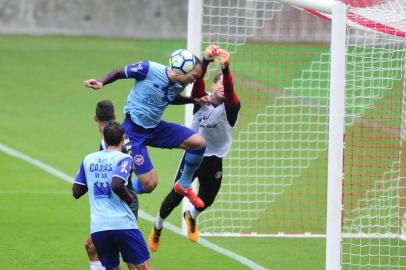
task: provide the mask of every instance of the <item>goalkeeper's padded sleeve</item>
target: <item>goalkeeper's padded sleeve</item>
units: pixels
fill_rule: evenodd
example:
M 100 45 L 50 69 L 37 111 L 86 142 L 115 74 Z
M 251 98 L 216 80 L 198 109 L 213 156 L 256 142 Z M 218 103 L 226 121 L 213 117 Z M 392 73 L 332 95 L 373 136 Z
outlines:
M 204 58 L 203 57 L 202 66 L 202 73 L 200 77 L 194 82 L 192 90 L 191 95 L 193 98 L 200 98 L 206 95 L 204 77 L 207 71 L 208 66 L 211 61 Z
M 233 83 L 233 78 L 230 72 L 228 67 L 227 67 L 223 69 L 222 70 L 223 76 L 223 80 L 224 90 L 225 100 L 226 106 L 233 107 L 237 106 L 239 100 L 234 90 Z

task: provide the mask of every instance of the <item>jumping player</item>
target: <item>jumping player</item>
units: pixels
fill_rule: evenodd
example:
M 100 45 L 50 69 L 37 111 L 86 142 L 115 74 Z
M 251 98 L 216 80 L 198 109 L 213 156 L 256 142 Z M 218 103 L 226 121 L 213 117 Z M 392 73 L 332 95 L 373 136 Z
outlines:
M 162 114 L 169 103 L 184 90 L 185 86 L 199 78 L 202 72 L 200 61 L 194 56 L 196 63 L 191 71 L 185 74 L 177 74 L 171 68 L 152 61 L 142 61 L 128 65 L 123 68 L 110 71 L 99 80 L 93 79 L 86 80 L 84 83 L 86 87 L 96 90 L 119 79 L 135 79 L 135 83 L 128 96 L 124 111 L 126 118 L 123 123 L 125 134 L 129 137 L 132 147 L 132 155 L 134 159 L 135 172 L 138 178 L 133 180 L 134 189 L 139 193 L 150 192 L 157 186 L 158 179 L 147 150 L 147 146 L 162 148 L 178 148 L 185 149 L 185 165 L 180 178 L 175 184 L 175 191 L 187 197 L 194 206 L 204 207 L 203 201 L 192 191 L 191 184 L 193 175 L 202 161 L 206 146 L 205 140 L 201 135 L 190 129 L 180 125 L 163 121 L 161 119 Z
M 198 241 L 199 233 L 196 221 L 197 216 L 213 203 L 221 185 L 222 177 L 222 160 L 229 153 L 232 141 L 231 132 L 237 121 L 238 115 L 240 108 L 240 102 L 234 90 L 232 76 L 229 69 L 229 53 L 215 45 L 211 45 L 206 48 L 203 60 L 201 77 L 197 79 L 193 86 L 192 94 L 192 98 L 200 98 L 208 94 L 205 91 L 204 76 L 210 62 L 213 61 L 213 57 L 217 56 L 218 60 L 222 67 L 222 73 L 215 76 L 214 81 L 211 87 L 212 93 L 210 97 L 211 104 L 202 106 L 195 104 L 192 124 L 192 128 L 200 134 L 206 139 L 207 146 L 203 161 L 194 176 L 199 179 L 199 191 L 198 195 L 203 201 L 205 205 L 204 207 L 193 206 L 191 210 L 185 211 L 184 216 L 187 226 L 189 239 L 194 242 Z M 163 227 L 163 222 L 180 203 L 184 197 L 172 189 L 163 201 L 159 212 L 147 240 L 150 250 L 155 252 L 159 248 L 161 232 Z M 175 181 L 180 177 L 181 172 L 185 165 L 185 160 L 183 156 Z

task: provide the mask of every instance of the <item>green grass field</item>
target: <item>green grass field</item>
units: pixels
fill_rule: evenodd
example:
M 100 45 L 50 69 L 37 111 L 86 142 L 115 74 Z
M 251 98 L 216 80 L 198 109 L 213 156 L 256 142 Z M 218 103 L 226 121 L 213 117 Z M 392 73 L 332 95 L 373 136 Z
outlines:
M 98 78 L 110 69 L 121 67 L 126 64 L 145 59 L 166 63 L 169 54 L 175 49 L 186 46 L 184 41 L 136 40 L 97 38 L 60 37 L 0 36 L 0 131 L 0 143 L 41 161 L 69 175 L 74 176 L 84 155 L 97 149 L 100 137 L 92 118 L 96 102 L 102 99 L 112 99 L 119 113 L 123 107 L 132 82 L 123 80 L 109 86 L 96 93 L 82 86 L 84 80 L 92 77 Z M 70 192 L 71 185 L 23 161 L 0 152 L 0 249 L 0 269 L 89 269 L 83 244 L 89 233 L 89 218 L 87 198 L 75 201 Z M 324 239 L 297 239 L 209 237 L 208 241 L 242 256 L 268 269 L 288 270 L 303 269 L 324 269 Z M 198 244 L 192 244 L 189 240 L 166 229 L 163 233 L 160 251 L 151 255 L 154 269 L 248 269 L 250 268 L 229 257 Z M 153 193 L 140 196 L 141 209 L 152 216 L 156 215 L 161 201 L 169 190 L 181 154 L 180 150 L 149 149 L 159 177 L 159 185 Z M 164 119 L 173 122 L 184 123 L 183 106 L 172 106 L 165 111 Z M 153 224 L 141 218 L 138 222 L 145 237 Z M 181 210 L 177 209 L 167 221 L 179 227 Z M 251 116 L 247 113 L 245 118 L 248 122 Z M 262 105 L 265 99 L 258 102 Z

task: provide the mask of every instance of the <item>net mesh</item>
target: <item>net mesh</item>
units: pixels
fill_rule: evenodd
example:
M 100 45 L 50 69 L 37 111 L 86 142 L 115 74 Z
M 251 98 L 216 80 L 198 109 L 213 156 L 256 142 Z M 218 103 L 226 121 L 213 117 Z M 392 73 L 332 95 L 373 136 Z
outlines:
M 233 147 L 229 155 L 224 161 L 223 181 L 221 190 L 214 205 L 198 218 L 202 233 L 273 234 L 283 233 L 296 234 L 310 233 L 320 234 L 325 232 L 327 156 L 328 108 L 329 84 L 329 61 L 330 21 L 313 15 L 275 1 L 217 1 L 204 1 L 203 10 L 203 37 L 204 45 L 214 43 L 233 52 L 231 58 L 231 70 L 234 77 L 235 87 L 242 104 L 239 122 L 234 131 Z M 214 67 L 209 77 L 218 72 L 218 67 Z M 235 14 L 243 14 L 240 19 L 234 18 Z
M 235 129 L 233 146 L 229 155 L 224 161 L 223 184 L 215 204 L 199 217 L 199 224 L 203 234 L 302 234 L 326 234 L 326 202 L 330 48 L 330 22 L 323 13 L 317 16 L 275 1 L 245 1 L 205 0 L 203 6 L 203 44 L 215 43 L 231 51 L 231 70 L 234 76 L 235 88 L 240 98 L 242 106 L 238 125 Z M 364 1 L 349 0 L 346 57 L 346 101 L 343 200 L 343 225 L 342 262 L 345 269 L 405 269 L 406 244 L 405 219 L 406 196 L 405 163 L 405 72 L 406 0 Z M 209 75 L 209 81 L 218 70 L 214 66 Z
M 343 199 L 344 204 L 343 221 L 342 262 L 344 269 L 406 269 L 406 243 L 404 238 L 406 197 L 404 176 L 405 166 L 404 140 L 405 124 L 405 56 L 406 42 L 405 35 L 406 1 L 382 1 L 368 6 L 350 8 L 348 12 L 349 22 L 347 42 L 346 104 L 346 114 Z

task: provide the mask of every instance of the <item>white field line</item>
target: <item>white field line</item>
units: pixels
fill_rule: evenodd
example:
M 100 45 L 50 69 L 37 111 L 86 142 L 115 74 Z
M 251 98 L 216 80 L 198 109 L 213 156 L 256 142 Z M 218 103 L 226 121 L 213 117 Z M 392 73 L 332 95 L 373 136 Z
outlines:
M 64 195 L 64 196 L 72 194 L 70 193 L 72 192 L 67 192 L 49 191 L 0 191 L 0 194 L 13 195 L 18 195 L 22 194 L 31 195 Z
M 73 177 L 67 175 L 59 170 L 44 163 L 40 161 L 30 157 L 25 154 L 20 152 L 5 145 L 0 143 L 0 151 L 1 151 L 9 155 L 27 162 L 35 166 L 36 167 L 41 169 L 58 178 L 68 182 L 73 183 Z
M 72 183 L 73 181 L 73 177 L 67 175 L 59 170 L 16 150 L 5 145 L 0 143 L 0 151 L 14 157 L 27 162 L 60 179 Z M 222 254 L 231 258 L 252 269 L 257 270 L 267 270 L 267 268 L 257 264 L 249 259 L 244 257 L 229 250 L 223 248 L 200 237 L 197 243 L 201 244 L 201 245 L 218 253 Z M 182 233 L 182 229 L 170 223 L 166 222 L 164 227 L 173 232 L 183 237 L 185 237 Z M 139 210 L 139 216 L 143 219 L 153 223 L 156 218 L 147 213 L 142 210 Z M 17 194 L 22 192 L 3 192 L 1 193 L 13 194 Z M 49 194 L 60 194 L 53 192 L 49 192 Z

